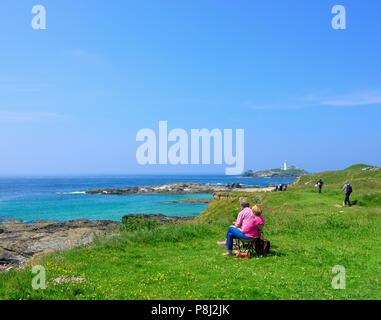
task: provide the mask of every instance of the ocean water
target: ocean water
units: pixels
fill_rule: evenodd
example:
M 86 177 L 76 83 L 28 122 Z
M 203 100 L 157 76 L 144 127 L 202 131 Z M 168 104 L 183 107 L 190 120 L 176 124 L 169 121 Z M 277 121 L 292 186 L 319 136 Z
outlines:
M 102 176 L 46 177 L 0 177 L 0 220 L 9 219 L 19 219 L 25 222 L 30 222 L 39 220 L 60 221 L 66 221 L 74 219 L 107 220 L 120 221 L 124 214 L 163 214 L 171 216 L 194 216 L 206 209 L 207 204 L 191 203 L 173 203 L 170 201 L 193 198 L 211 198 L 210 194 L 180 195 L 87 195 L 82 192 L 86 190 L 95 189 L 167 184 L 177 182 L 192 182 L 216 184 L 239 183 L 245 185 L 266 186 L 281 183 L 290 183 L 293 179 L 246 178 L 230 176 L 205 175 L 199 176 L 189 176 L 172 175 L 168 176 Z

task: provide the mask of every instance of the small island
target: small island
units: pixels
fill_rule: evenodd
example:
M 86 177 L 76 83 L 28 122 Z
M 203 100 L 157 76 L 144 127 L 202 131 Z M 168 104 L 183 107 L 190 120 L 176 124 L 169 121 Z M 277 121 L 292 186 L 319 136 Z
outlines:
M 268 169 L 259 171 L 248 170 L 242 174 L 243 177 L 262 178 L 297 178 L 304 175 L 309 174 L 306 170 L 298 168 L 294 166 L 287 167 L 287 164 L 285 163 L 283 168 Z

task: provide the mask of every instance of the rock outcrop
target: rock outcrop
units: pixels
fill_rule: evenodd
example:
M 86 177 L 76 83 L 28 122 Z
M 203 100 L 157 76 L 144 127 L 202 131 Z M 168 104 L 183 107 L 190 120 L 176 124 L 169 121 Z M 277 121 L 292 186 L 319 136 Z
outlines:
M 276 191 L 276 187 L 262 187 L 260 188 L 251 189 L 245 188 L 240 189 L 241 192 L 260 192 L 258 193 L 267 192 L 272 192 Z M 216 192 L 212 195 L 214 200 L 219 200 L 226 199 L 230 198 L 235 197 L 234 193 L 224 192 Z
M 207 204 L 211 202 L 212 200 L 213 199 L 201 198 L 193 198 L 191 199 L 186 199 L 176 200 L 168 201 L 165 203 L 179 204 L 177 203 L 200 204 Z
M 223 185 L 202 184 L 196 183 L 174 183 L 172 184 L 153 186 L 133 187 L 129 188 L 107 189 L 100 189 L 85 191 L 88 194 L 118 195 L 139 194 L 203 194 L 211 194 L 215 192 L 231 191 L 238 190 L 242 191 L 242 186 L 238 183 Z M 253 190 L 258 189 L 255 187 L 245 188 Z
M 95 236 L 114 232 L 119 230 L 120 223 L 112 221 L 73 220 L 66 222 L 46 222 L 42 221 L 29 224 L 25 224 L 19 221 L 5 221 L 0 224 L 0 271 L 12 268 L 17 268 L 23 266 L 32 257 L 36 254 L 66 250 L 75 247 L 88 244 L 93 241 Z

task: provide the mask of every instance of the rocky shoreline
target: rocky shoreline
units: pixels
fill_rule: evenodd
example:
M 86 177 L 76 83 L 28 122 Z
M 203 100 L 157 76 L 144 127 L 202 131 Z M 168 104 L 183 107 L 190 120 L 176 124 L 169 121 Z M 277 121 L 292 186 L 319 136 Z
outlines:
M 27 263 L 33 256 L 39 254 L 66 250 L 91 243 L 98 235 L 111 234 L 119 230 L 120 223 L 113 221 L 100 221 L 78 220 L 63 222 L 55 222 L 39 221 L 34 223 L 26 224 L 16 220 L 0 222 L 0 272 L 21 267 Z
M 173 204 L 207 204 L 211 202 L 212 200 L 213 199 L 205 198 L 192 198 L 190 199 L 184 199 L 178 200 L 166 201 L 166 203 Z
M 261 189 L 266 189 L 266 191 L 272 191 L 275 187 L 267 187 L 265 188 L 253 186 L 254 187 L 245 187 L 238 183 L 229 184 L 223 185 L 203 184 L 199 183 L 174 183 L 170 184 L 155 186 L 129 187 L 124 188 L 102 189 L 96 189 L 92 190 L 84 191 L 86 194 L 107 195 L 118 195 L 141 194 L 212 194 L 218 192 L 222 192 L 239 191 L 248 192 L 261 191 Z
M 39 221 L 32 223 L 24 223 L 18 220 L 12 220 L 0 222 L 0 272 L 15 269 L 20 269 L 35 255 L 68 250 L 73 248 L 90 244 L 98 236 L 117 233 L 120 229 L 121 223 L 116 221 L 102 220 L 93 221 L 81 219 L 64 222 L 57 222 Z M 162 224 L 169 223 L 177 223 L 191 220 L 195 217 L 169 216 L 158 214 L 128 214 L 122 217 L 122 221 L 125 222 L 131 218 L 137 218 L 152 219 L 157 221 Z
M 102 220 L 95 221 L 85 220 L 75 220 L 64 222 L 59 222 L 39 221 L 27 224 L 17 220 L 0 221 L 0 272 L 23 267 L 34 255 L 66 250 L 91 243 L 98 236 L 115 233 L 120 230 L 121 222 Z M 218 200 L 227 197 L 226 192 L 236 191 L 247 192 L 270 192 L 275 190 L 275 187 L 244 187 L 239 184 L 221 185 L 217 185 L 190 183 L 175 183 L 166 185 L 116 189 L 103 189 L 84 191 L 88 194 L 118 195 L 139 194 L 212 194 L 214 199 L 199 198 L 175 200 L 170 203 L 208 203 L 213 200 Z M 159 223 L 175 223 L 192 219 L 195 217 L 171 217 L 160 214 L 130 214 L 123 217 L 123 222 L 132 217 L 140 217 L 152 219 L 156 219 Z

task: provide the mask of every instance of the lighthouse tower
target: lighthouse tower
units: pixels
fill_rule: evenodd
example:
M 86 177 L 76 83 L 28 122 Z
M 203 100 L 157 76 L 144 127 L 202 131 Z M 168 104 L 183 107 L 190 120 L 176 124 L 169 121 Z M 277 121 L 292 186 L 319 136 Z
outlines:
M 284 161 L 283 170 L 286 171 L 288 170 L 287 164 L 287 160 Z

